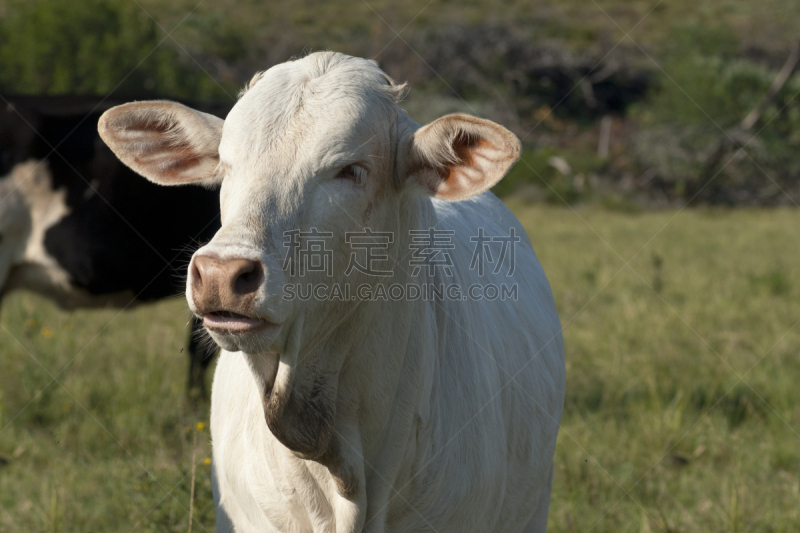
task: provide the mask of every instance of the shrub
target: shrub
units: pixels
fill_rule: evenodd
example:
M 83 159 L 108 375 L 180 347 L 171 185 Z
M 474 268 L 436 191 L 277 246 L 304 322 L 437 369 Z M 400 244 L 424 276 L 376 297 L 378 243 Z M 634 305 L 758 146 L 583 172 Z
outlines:
M 79 2 L 66 2 L 59 0 L 35 0 L 12 3 L 0 20 L 0 89 L 4 92 L 35 94 L 104 94 L 112 92 L 135 95 L 147 93 L 197 99 L 220 97 L 226 93 L 173 43 L 150 16 L 135 3 L 109 0 L 83 0 Z
M 774 80 L 776 74 L 764 66 L 741 59 L 684 55 L 667 62 L 661 88 L 646 101 L 632 109 L 632 116 L 639 121 L 642 131 L 630 140 L 631 153 L 638 165 L 650 173 L 650 185 L 655 185 L 672 196 L 719 204 L 746 204 L 779 203 L 789 200 L 782 192 L 795 190 L 800 169 L 797 152 L 800 147 L 800 104 L 795 97 L 800 91 L 800 79 L 797 75 L 787 83 L 763 115 L 752 131 L 742 132 L 736 128 L 742 120 L 758 104 Z M 735 141 L 725 153 L 719 165 L 708 167 L 714 151 L 731 138 Z M 740 145 L 745 151 L 736 153 Z

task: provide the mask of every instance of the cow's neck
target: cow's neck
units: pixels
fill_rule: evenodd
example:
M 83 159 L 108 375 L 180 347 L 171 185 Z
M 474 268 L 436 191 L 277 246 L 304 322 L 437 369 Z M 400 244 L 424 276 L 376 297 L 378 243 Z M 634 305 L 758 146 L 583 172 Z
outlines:
M 394 447 L 402 449 L 415 428 L 422 396 L 431 389 L 426 385 L 435 371 L 435 362 L 428 351 L 435 343 L 435 312 L 430 302 L 405 300 L 400 302 L 366 301 L 333 310 L 299 316 L 287 333 L 284 352 L 279 357 L 249 356 L 250 366 L 261 389 L 266 422 L 273 436 L 301 459 L 315 461 L 327 466 L 340 495 L 352 501 L 363 497 L 367 482 L 383 486 L 388 491 L 391 487 L 380 480 L 368 480 L 363 464 L 384 463 Z M 399 223 L 404 230 L 396 232 L 394 275 L 388 283 L 427 283 L 426 273 L 413 278 L 408 267 L 409 229 L 428 229 L 436 224 L 433 207 L 428 199 L 410 199 L 400 208 Z M 382 464 L 380 470 L 386 472 L 394 469 L 393 465 Z

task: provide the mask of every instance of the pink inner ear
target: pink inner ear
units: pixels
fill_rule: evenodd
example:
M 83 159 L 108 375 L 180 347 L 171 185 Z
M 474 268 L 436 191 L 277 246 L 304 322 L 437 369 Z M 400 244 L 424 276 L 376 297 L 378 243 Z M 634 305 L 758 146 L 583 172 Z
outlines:
M 457 156 L 460 162 L 447 168 L 445 172 L 446 176 L 442 176 L 445 182 L 457 177 L 455 176 L 459 171 L 459 167 L 466 166 L 473 166 L 475 163 L 474 158 L 475 152 L 483 148 L 492 146 L 488 142 L 481 138 L 476 136 L 471 136 L 465 133 L 460 132 L 453 141 L 453 149 Z
M 490 142 L 478 136 L 472 136 L 461 131 L 453 141 L 452 148 L 458 158 L 458 162 L 450 164 L 439 171 L 440 181 L 435 188 L 436 196 L 443 199 L 454 200 L 465 198 L 471 196 L 484 188 L 483 184 L 487 176 L 487 154 L 497 149 Z
M 134 133 L 147 148 L 133 153 L 133 158 L 135 163 L 145 169 L 159 173 L 163 179 L 171 180 L 176 179 L 185 179 L 187 173 L 202 163 L 204 158 L 190 143 L 181 137 L 169 136 L 170 126 L 160 122 L 154 121 L 144 125 Z
M 177 179 L 185 177 L 187 173 L 199 165 L 203 162 L 203 157 L 187 151 L 183 151 L 178 153 L 173 153 L 171 158 L 166 160 L 166 164 L 162 170 L 163 175 L 167 179 Z
M 187 142 L 171 142 L 171 140 L 157 137 L 161 130 L 166 131 L 166 128 L 159 128 L 158 130 L 142 131 L 144 137 L 149 137 L 147 144 L 149 149 L 132 153 L 133 161 L 145 171 L 156 172 L 165 180 L 186 180 L 188 173 L 204 161 L 204 157 L 192 146 Z

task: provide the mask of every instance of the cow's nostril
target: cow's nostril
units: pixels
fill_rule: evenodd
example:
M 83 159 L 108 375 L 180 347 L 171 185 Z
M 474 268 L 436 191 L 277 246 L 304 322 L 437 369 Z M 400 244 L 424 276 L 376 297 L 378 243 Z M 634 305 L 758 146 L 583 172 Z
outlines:
M 203 279 L 207 272 L 210 262 L 210 258 L 203 256 L 198 256 L 190 263 L 190 278 L 193 286 L 198 290 L 203 284 Z
M 247 260 L 240 260 L 234 281 L 233 288 L 235 293 L 240 295 L 249 294 L 257 291 L 263 279 L 263 271 L 260 262 Z

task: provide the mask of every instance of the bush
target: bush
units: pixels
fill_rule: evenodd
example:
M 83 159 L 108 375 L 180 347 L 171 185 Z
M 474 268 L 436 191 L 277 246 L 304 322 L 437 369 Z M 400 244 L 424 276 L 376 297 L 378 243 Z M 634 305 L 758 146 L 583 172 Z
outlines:
M 0 90 L 7 93 L 42 94 L 105 94 L 113 92 L 138 96 L 145 93 L 197 99 L 221 98 L 226 93 L 173 43 L 150 16 L 134 3 L 109 0 L 83 0 L 79 2 L 66 2 L 59 0 L 34 0 L 12 4 L 0 20 Z
M 750 111 L 756 107 L 774 80 L 776 74 L 764 66 L 741 59 L 684 55 L 665 63 L 665 70 L 669 75 L 647 101 L 633 108 L 632 116 L 638 120 L 643 130 L 631 139 L 630 148 L 635 161 L 649 176 L 649 185 L 663 189 L 669 196 L 716 204 L 746 204 L 783 203 L 790 201 L 783 192 L 795 190 L 800 169 L 797 152 L 800 147 L 800 103 L 794 98 L 800 91 L 800 79 L 796 76 L 787 83 L 751 132 L 737 131 L 738 125 Z M 730 136 L 735 142 L 723 156 L 720 165 L 708 167 L 712 155 Z M 739 145 L 746 148 L 736 155 Z
M 589 51 L 577 54 L 570 51 L 565 42 L 531 38 L 530 28 L 524 30 L 507 21 L 503 24 L 483 24 L 471 26 L 452 24 L 422 32 L 415 42 L 418 48 L 425 51 L 427 66 L 419 78 L 435 84 L 447 79 L 447 87 L 439 88 L 451 90 L 469 100 L 505 100 L 513 106 L 521 117 L 528 117 L 543 106 L 548 106 L 560 117 L 583 120 L 596 118 L 608 113 L 623 113 L 627 107 L 644 96 L 652 83 L 650 70 L 620 49 L 600 56 Z

